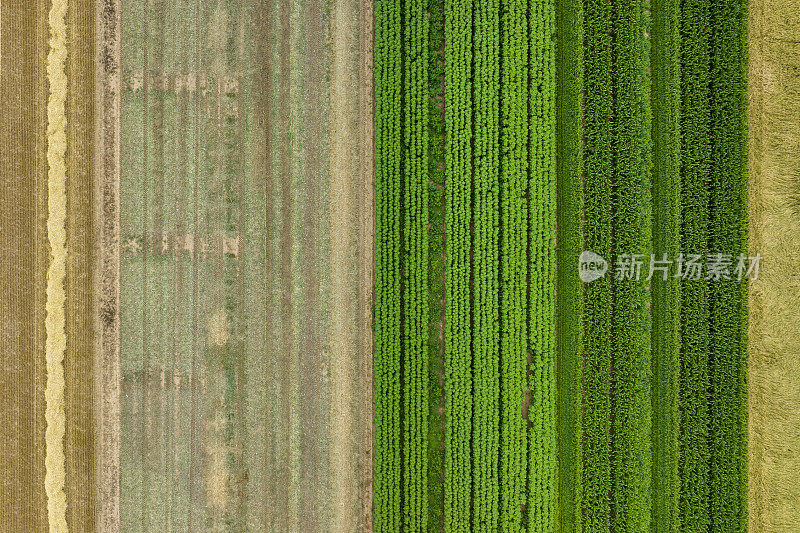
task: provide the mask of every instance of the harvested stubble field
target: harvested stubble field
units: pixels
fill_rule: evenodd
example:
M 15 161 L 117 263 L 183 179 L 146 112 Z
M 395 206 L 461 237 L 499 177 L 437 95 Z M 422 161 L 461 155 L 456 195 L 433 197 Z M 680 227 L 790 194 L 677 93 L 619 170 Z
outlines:
M 371 3 L 358 0 L 214 2 L 141 0 L 124 3 L 122 15 L 121 204 L 121 353 L 122 375 L 121 525 L 123 531 L 362 531 L 371 527 L 372 232 Z
M 749 362 L 748 366 L 749 414 L 749 531 L 787 533 L 800 530 L 800 494 L 796 473 L 800 471 L 800 388 L 797 383 L 800 372 L 800 336 L 797 325 L 800 320 L 798 273 L 800 246 L 797 229 L 800 219 L 800 44 L 797 39 L 800 29 L 800 5 L 796 2 L 780 0 L 752 0 L 750 7 L 749 28 L 750 56 L 749 84 L 750 254 L 760 252 L 765 258 L 759 280 L 750 285 Z

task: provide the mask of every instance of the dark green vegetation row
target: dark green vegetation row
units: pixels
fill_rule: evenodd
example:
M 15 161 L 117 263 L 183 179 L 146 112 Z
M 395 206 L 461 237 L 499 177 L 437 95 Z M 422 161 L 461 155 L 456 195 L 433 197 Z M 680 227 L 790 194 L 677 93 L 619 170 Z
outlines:
M 611 0 L 587 0 L 585 6 L 584 35 L 584 156 L 585 162 L 583 215 L 585 219 L 585 248 L 605 258 L 611 258 L 613 157 L 612 148 L 614 99 L 612 34 L 614 20 Z M 585 286 L 583 354 L 583 467 L 582 477 L 584 518 L 584 531 L 608 530 L 610 521 L 611 471 L 611 357 L 612 296 L 610 276 L 606 276 Z
M 681 333 L 678 406 L 680 411 L 679 460 L 679 523 L 690 532 L 708 531 L 710 523 L 710 487 L 709 454 L 710 450 L 709 371 L 709 284 L 703 280 L 688 280 L 682 283 L 682 299 L 680 311 L 680 329 Z M 711 125 L 710 118 L 710 13 L 708 0 L 692 0 L 684 3 L 680 13 L 680 79 L 681 191 L 681 218 L 680 247 L 689 254 L 708 254 Z
M 651 451 L 650 340 L 650 296 L 646 282 L 647 272 L 640 280 L 617 278 L 616 263 L 611 263 L 611 274 L 586 285 L 583 348 L 583 531 L 647 531 L 650 526 Z M 584 101 L 585 175 L 584 186 L 585 248 L 611 260 L 624 257 L 649 257 L 651 245 L 650 222 L 650 203 L 649 88 L 646 76 L 647 48 L 644 40 L 647 30 L 644 6 L 639 0 L 593 0 L 586 3 L 584 22 Z
M 428 332 L 429 372 L 428 446 L 428 531 L 444 531 L 445 399 L 444 395 L 445 261 L 445 210 L 446 206 L 445 187 L 444 56 L 444 0 L 429 0 L 428 84 L 429 90 L 428 100 L 429 184 L 429 253 L 428 257 L 429 283 L 429 314 L 430 320 Z
M 652 66 L 652 124 L 653 168 L 652 172 L 653 216 L 652 224 L 653 252 L 656 258 L 676 258 L 680 250 L 681 177 L 680 168 L 681 155 L 679 111 L 681 105 L 679 53 L 680 39 L 679 13 L 680 9 L 678 0 L 652 0 L 651 60 Z M 653 531 L 659 533 L 678 533 L 678 410 L 678 390 L 680 339 L 680 309 L 681 283 L 673 276 L 655 281 L 651 288 L 652 306 L 652 441 L 653 445 L 652 466 L 652 503 Z
M 650 296 L 646 274 L 638 280 L 615 280 L 613 288 L 612 345 L 611 357 L 612 417 L 611 423 L 612 477 L 611 515 L 613 531 L 649 531 L 651 519 L 651 423 Z M 650 194 L 651 164 L 649 98 L 649 81 L 642 66 L 648 64 L 648 52 L 644 44 L 647 27 L 643 2 L 639 0 L 617 0 L 614 7 L 614 99 L 612 224 L 614 256 L 618 258 L 623 254 L 641 255 L 648 259 L 651 253 L 651 204 Z
M 746 531 L 746 342 L 746 282 L 738 280 L 734 270 L 739 254 L 746 254 L 746 42 L 746 11 L 744 2 L 718 2 L 705 0 L 685 2 L 680 13 L 681 164 L 681 250 L 687 255 L 725 254 L 731 256 L 731 281 L 683 281 L 680 313 L 681 343 L 678 402 L 680 415 L 678 524 L 675 529 L 682 531 Z
M 425 6 L 415 1 L 376 3 L 377 280 L 376 293 L 376 424 L 375 523 L 379 531 L 718 531 L 742 531 L 745 524 L 745 334 L 746 284 L 735 279 L 736 256 L 746 251 L 744 5 L 704 0 L 488 0 L 429 0 Z M 715 252 L 733 255 L 732 281 L 686 280 L 676 276 L 679 261 Z M 578 275 L 578 256 L 589 249 L 609 261 L 609 272 L 597 281 L 583 284 Z M 643 261 L 636 280 L 616 269 L 625 260 Z M 672 270 L 648 272 L 652 254 Z
M 746 1 L 712 0 L 711 5 L 711 173 L 711 191 L 709 215 L 709 251 L 714 254 L 731 254 L 735 265 L 739 254 L 747 254 L 747 94 Z M 746 354 L 747 289 L 746 278 L 739 282 L 734 275 L 732 281 L 712 283 L 709 295 L 709 342 L 711 403 L 710 408 L 710 498 L 711 532 L 744 532 L 747 528 L 747 475 Z

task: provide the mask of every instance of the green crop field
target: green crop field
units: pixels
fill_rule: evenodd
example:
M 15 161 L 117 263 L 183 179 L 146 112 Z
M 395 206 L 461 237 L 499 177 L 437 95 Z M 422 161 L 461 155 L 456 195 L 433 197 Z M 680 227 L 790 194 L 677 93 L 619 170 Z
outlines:
M 747 522 L 746 342 L 747 280 L 740 267 L 747 250 L 746 2 L 687 0 L 445 0 L 376 2 L 375 27 L 376 222 L 374 530 L 378 531 L 745 532 Z

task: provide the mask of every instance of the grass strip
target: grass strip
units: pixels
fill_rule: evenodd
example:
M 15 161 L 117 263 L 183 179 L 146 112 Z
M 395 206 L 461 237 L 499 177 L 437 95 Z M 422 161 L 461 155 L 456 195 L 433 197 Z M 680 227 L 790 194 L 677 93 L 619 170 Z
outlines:
M 584 246 L 584 223 L 583 218 L 584 198 L 583 181 L 584 163 L 583 132 L 584 110 L 583 94 L 584 80 L 584 0 L 564 0 L 556 4 L 556 115 L 559 126 L 556 131 L 556 172 L 559 178 L 556 185 L 557 242 L 556 255 L 556 365 L 557 423 L 558 431 L 557 450 L 559 459 L 557 480 L 558 486 L 557 529 L 563 532 L 574 533 L 582 531 L 583 457 L 582 452 L 582 400 L 584 286 L 579 277 L 578 259 Z
M 653 27 L 652 36 L 652 99 L 653 113 L 652 128 L 653 150 L 653 252 L 656 259 L 673 260 L 678 257 L 680 242 L 681 185 L 680 180 L 680 23 L 679 19 L 680 3 L 676 0 L 654 0 L 652 4 Z M 678 395 L 680 331 L 680 281 L 671 274 L 665 279 L 657 277 L 651 285 L 652 305 L 652 440 L 653 444 L 652 471 L 653 486 L 652 493 L 653 528 L 655 533 L 675 533 L 679 532 L 678 511 L 679 490 L 678 469 L 678 446 L 679 428 Z

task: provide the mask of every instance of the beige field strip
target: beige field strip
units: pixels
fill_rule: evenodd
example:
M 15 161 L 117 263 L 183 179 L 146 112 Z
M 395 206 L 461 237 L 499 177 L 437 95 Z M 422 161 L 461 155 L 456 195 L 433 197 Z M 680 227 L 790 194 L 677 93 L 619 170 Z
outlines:
M 800 22 L 800 3 L 784 0 L 752 0 L 750 7 L 750 125 L 750 255 L 760 253 L 763 257 L 759 279 L 752 282 L 750 296 L 749 363 L 749 530 L 753 533 L 791 533 L 800 531 L 800 485 L 796 482 L 800 468 L 800 307 L 797 303 L 800 296 L 800 137 Z
M 47 125 L 48 199 L 47 234 L 50 251 L 50 259 L 47 272 L 45 329 L 46 337 L 46 361 L 45 412 L 46 426 L 45 487 L 47 498 L 48 524 L 51 533 L 63 533 L 67 531 L 66 512 L 67 504 L 65 490 L 66 473 L 64 449 L 64 440 L 66 420 L 64 405 L 65 382 L 64 377 L 64 358 L 66 350 L 65 284 L 67 249 L 66 215 L 67 207 L 66 181 L 67 177 L 66 160 L 66 117 L 65 104 L 68 90 L 65 66 L 67 56 L 66 35 L 67 0 L 53 0 L 48 18 L 50 39 L 47 61 L 47 77 L 49 89 L 47 104 Z
M 119 282 L 120 232 L 120 81 L 120 13 L 119 0 L 98 0 L 94 2 L 94 26 L 93 53 L 86 55 L 92 59 L 95 104 L 93 128 L 94 141 L 93 226 L 95 238 L 93 242 L 94 260 L 86 262 L 95 269 L 92 273 L 94 304 L 96 312 L 92 313 L 94 337 L 93 361 L 95 369 L 93 399 L 97 438 L 93 473 L 96 486 L 94 493 L 97 499 L 97 530 L 101 533 L 115 533 L 120 531 L 120 315 L 119 311 L 120 293 Z
M 121 26 L 119 144 L 119 243 L 119 377 L 119 524 L 120 530 L 150 532 L 157 523 L 162 531 L 369 531 L 371 527 L 371 370 L 372 238 L 371 23 L 371 4 L 358 0 L 253 0 L 244 2 L 132 0 L 122 3 Z M 111 351 L 99 357 L 110 367 L 114 359 Z

